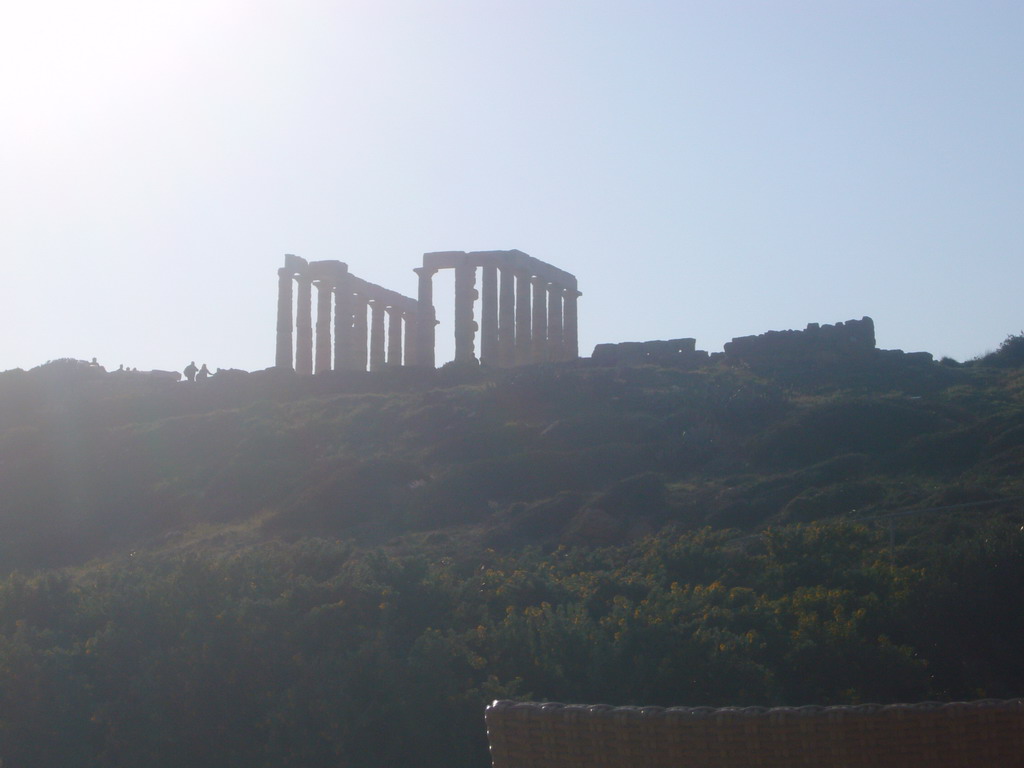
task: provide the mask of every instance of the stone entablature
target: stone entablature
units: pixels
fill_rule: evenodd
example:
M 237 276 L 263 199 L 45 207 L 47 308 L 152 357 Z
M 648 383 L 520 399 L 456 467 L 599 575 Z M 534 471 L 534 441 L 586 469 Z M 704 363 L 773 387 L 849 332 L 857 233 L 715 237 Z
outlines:
M 577 300 L 580 295 L 575 276 L 516 250 L 472 252 L 450 251 L 423 254 L 423 266 L 414 270 L 419 276 L 418 296 L 415 300 L 352 275 L 346 263 L 336 260 L 310 261 L 288 254 L 279 274 L 276 367 L 306 375 L 334 370 L 371 370 L 406 365 L 434 368 L 436 313 L 433 302 L 432 278 L 441 268 L 455 271 L 455 362 L 476 362 L 476 333 L 481 330 L 480 363 L 503 367 L 578 358 Z M 481 299 L 480 325 L 474 318 L 474 304 Z M 476 289 L 477 270 L 481 270 L 481 292 Z M 314 325 L 313 286 L 317 289 Z
M 580 295 L 575 276 L 517 250 L 468 252 L 458 251 L 424 253 L 422 267 L 415 270 L 419 276 L 420 338 L 417 346 L 429 357 L 421 364 L 434 367 L 435 323 L 432 278 L 442 268 L 455 271 L 455 309 L 454 313 L 455 363 L 477 362 L 476 335 L 480 335 L 479 362 L 497 367 L 506 367 L 579 358 L 577 302 Z M 480 302 L 480 322 L 476 322 L 474 309 L 477 298 Z M 480 269 L 480 291 L 475 287 Z
M 306 375 L 333 370 L 371 370 L 413 364 L 416 357 L 413 341 L 417 336 L 414 329 L 419 313 L 418 301 L 364 280 L 350 273 L 347 264 L 338 260 L 308 261 L 290 254 L 285 256 L 285 266 L 278 270 L 279 279 L 276 366 Z M 312 300 L 312 286 L 317 288 L 315 335 L 315 347 Z M 297 285 L 297 294 L 293 312 L 293 293 Z M 385 316 L 388 320 L 385 337 Z

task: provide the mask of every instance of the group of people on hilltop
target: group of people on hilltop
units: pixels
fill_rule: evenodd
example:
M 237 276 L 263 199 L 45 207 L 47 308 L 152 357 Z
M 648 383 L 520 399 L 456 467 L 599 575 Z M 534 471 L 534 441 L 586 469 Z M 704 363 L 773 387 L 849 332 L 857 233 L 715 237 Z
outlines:
M 189 382 L 204 381 L 214 374 L 209 370 L 207 364 L 203 363 L 201 367 L 197 367 L 193 360 L 183 370 L 184 378 Z M 98 362 L 95 357 L 89 362 L 81 361 L 81 365 L 85 366 L 91 370 L 95 370 L 106 373 L 105 369 Z M 134 368 L 126 368 L 122 363 L 115 372 L 119 374 L 130 373 L 136 373 L 139 371 Z M 154 371 L 150 371 L 149 374 L 168 374 L 177 376 L 177 372 Z
M 191 361 L 188 366 L 186 366 L 183 372 L 187 381 L 193 382 L 206 380 L 211 374 L 206 363 L 202 364 L 201 368 L 197 368 L 194 361 Z

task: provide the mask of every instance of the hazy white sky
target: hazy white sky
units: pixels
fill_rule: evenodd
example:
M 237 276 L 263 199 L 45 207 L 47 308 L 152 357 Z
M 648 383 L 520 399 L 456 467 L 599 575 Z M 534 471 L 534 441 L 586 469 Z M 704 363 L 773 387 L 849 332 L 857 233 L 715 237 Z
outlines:
M 691 336 L 712 352 L 732 337 L 871 315 L 880 345 L 969 359 L 1024 328 L 1024 4 L 1017 0 L 813 0 L 797 1 L 499 0 L 23 0 L 0 9 L 0 253 L 4 259 L 0 369 L 28 368 L 58 357 L 98 358 L 103 365 L 180 369 L 190 360 L 253 370 L 273 365 L 277 269 L 288 251 L 312 260 L 340 258 L 359 276 L 412 296 L 423 251 L 517 248 L 579 276 L 580 344 L 585 355 L 599 342 Z M 439 314 L 450 317 L 451 274 L 435 278 Z M 439 327 L 439 362 L 451 358 L 450 323 Z

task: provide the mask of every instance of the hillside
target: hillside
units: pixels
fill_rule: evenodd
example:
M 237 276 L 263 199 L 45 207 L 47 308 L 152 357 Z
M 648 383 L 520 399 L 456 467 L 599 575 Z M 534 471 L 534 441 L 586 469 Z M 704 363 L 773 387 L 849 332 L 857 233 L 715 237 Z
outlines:
M 500 371 L 454 367 L 298 378 L 278 372 L 231 373 L 194 385 L 139 375 L 107 374 L 72 360 L 0 375 L 0 574 L 0 649 L 0 756 L 6 765 L 409 765 L 486 766 L 481 704 L 496 696 L 654 704 L 792 704 L 1023 695 L 1024 659 L 1016 645 L 1024 620 L 1024 376 L 1013 337 L 995 354 L 970 364 L 884 354 L 796 361 L 769 358 L 739 365 L 715 358 L 698 367 L 573 363 Z

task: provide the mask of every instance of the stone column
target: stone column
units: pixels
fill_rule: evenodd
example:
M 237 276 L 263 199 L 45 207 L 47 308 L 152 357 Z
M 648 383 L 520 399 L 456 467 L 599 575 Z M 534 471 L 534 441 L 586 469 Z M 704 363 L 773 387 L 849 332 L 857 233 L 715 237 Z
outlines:
M 470 363 L 477 361 L 475 353 L 475 338 L 477 327 L 474 317 L 473 306 L 477 297 L 475 267 L 468 264 L 463 264 L 455 268 L 455 310 L 454 314 L 455 338 L 455 362 Z
M 515 364 L 515 292 L 514 273 L 511 267 L 503 266 L 499 268 L 500 278 L 500 291 L 498 329 L 498 359 L 501 366 L 507 367 Z
M 517 365 L 524 365 L 532 362 L 531 317 L 531 296 L 530 275 L 528 271 L 516 271 L 515 355 L 515 361 Z
M 312 375 L 312 352 L 311 287 L 311 280 L 302 274 L 296 277 L 298 288 L 296 328 L 296 362 L 295 366 L 297 373 L 304 375 Z
M 416 364 L 423 367 L 435 368 L 435 339 L 436 317 L 433 303 L 432 280 L 435 270 L 424 267 L 414 268 L 418 276 L 418 307 L 416 327 Z
M 335 290 L 334 370 L 350 370 L 355 367 L 353 357 L 353 296 L 347 278 Z
M 275 364 L 277 368 L 293 370 L 293 309 L 292 294 L 293 272 L 288 269 L 282 268 L 278 270 L 279 282 L 276 351 Z
M 379 299 L 375 298 L 370 301 L 371 318 L 370 335 L 370 372 L 383 370 L 385 363 L 385 303 Z
M 404 332 L 403 336 L 404 344 L 404 366 L 416 366 L 420 365 L 420 359 L 417 346 L 419 335 L 417 324 L 417 316 L 415 312 L 406 311 L 401 314 L 404 321 Z
M 547 360 L 552 361 L 558 361 L 564 359 L 563 344 L 562 289 L 554 284 L 550 284 L 548 290 L 548 329 Z
M 352 299 L 354 314 L 352 335 L 353 341 L 353 369 L 366 372 L 368 360 L 368 336 L 367 313 L 368 304 L 367 297 L 361 294 L 355 294 Z
M 388 323 L 387 354 L 386 364 L 388 368 L 402 367 L 402 313 L 397 307 L 387 307 Z
M 497 267 L 493 265 L 484 265 L 481 269 L 481 315 L 480 328 L 481 332 L 480 355 L 481 362 L 488 365 L 495 366 L 500 364 L 498 345 L 499 341 L 498 275 Z
M 532 362 L 542 362 L 546 361 L 547 343 L 547 298 L 546 294 L 547 284 L 543 278 L 534 275 L 531 279 L 533 289 L 532 326 Z
M 321 279 L 317 284 L 317 310 L 315 360 L 315 372 L 319 373 L 331 370 L 331 354 L 332 350 L 331 323 L 332 287 Z
M 563 345 L 565 359 L 576 360 L 579 356 L 578 333 L 577 300 L 582 295 L 577 289 L 565 289 L 563 300 L 563 319 L 564 323 L 563 334 Z

